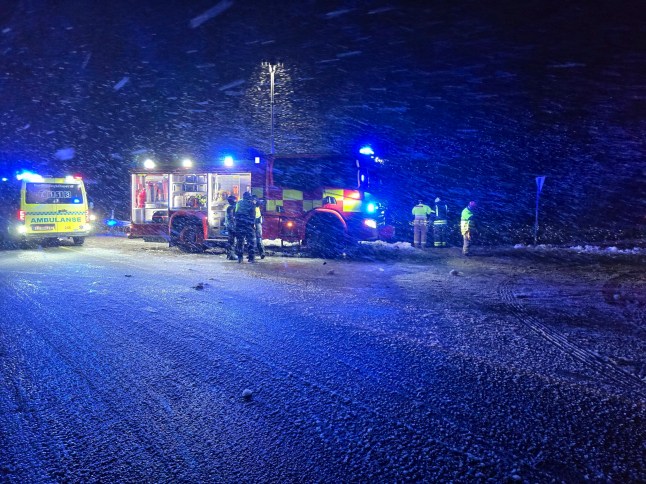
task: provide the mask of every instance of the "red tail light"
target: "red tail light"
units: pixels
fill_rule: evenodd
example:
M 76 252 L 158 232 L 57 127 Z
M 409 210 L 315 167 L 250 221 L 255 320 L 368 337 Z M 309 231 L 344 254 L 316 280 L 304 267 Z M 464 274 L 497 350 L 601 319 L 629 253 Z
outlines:
M 18 213 L 18 217 L 19 221 L 24 222 L 25 220 L 25 211 L 23 210 L 19 210 Z

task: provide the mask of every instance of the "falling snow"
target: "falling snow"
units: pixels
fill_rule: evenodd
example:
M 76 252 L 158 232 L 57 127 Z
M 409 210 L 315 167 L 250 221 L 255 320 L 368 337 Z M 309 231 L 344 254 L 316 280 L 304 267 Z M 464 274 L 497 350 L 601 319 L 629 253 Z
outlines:
M 119 219 L 109 238 L 97 234 L 82 248 L 66 245 L 0 250 L 0 314 L 0 368 L 0 479 L 12 482 L 265 482 L 553 482 L 646 482 L 645 348 L 646 154 L 643 29 L 646 19 L 643 2 L 469 2 L 286 2 L 185 0 L 83 2 L 63 0 L 56 2 L 5 2 L 0 10 L 0 179 L 24 168 L 52 174 L 83 173 L 100 225 L 107 217 Z M 229 153 L 240 159 L 271 151 L 270 78 L 264 62 L 280 65 L 275 74 L 274 134 L 277 153 L 353 153 L 368 143 L 384 161 L 380 192 L 396 234 L 395 241 L 359 244 L 338 260 L 313 259 L 297 245 L 266 241 L 271 255 L 261 264 L 228 265 L 217 251 L 196 256 L 122 237 L 130 220 L 130 169 L 145 156 L 215 160 Z M 448 204 L 450 249 L 443 253 L 412 248 L 411 208 L 420 198 L 430 203 L 438 196 Z M 470 200 L 478 200 L 479 231 L 473 258 L 460 258 L 459 214 Z M 538 194 L 536 179 L 546 182 Z

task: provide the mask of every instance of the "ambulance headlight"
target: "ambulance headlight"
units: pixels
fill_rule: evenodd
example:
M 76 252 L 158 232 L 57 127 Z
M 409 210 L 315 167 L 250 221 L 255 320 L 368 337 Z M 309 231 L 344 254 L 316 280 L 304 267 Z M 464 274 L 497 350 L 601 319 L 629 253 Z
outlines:
M 364 221 L 364 225 L 369 228 L 376 229 L 377 227 L 377 221 L 373 219 L 365 219 Z
M 95 214 L 90 214 L 89 219 L 91 221 L 96 221 L 97 218 Z
M 26 226 L 24 225 L 20 225 L 16 227 L 18 228 L 16 229 L 19 234 L 25 234 L 26 232 Z

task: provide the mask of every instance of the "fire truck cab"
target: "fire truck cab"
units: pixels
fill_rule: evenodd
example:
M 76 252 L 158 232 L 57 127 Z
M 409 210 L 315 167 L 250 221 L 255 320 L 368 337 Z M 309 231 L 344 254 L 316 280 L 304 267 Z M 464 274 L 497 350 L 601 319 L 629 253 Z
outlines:
M 248 160 L 234 160 L 228 157 L 219 163 L 198 165 L 189 160 L 162 163 L 147 159 L 142 167 L 135 168 L 131 173 L 131 195 L 132 211 L 131 238 L 140 237 L 148 241 L 165 240 L 185 251 L 199 251 L 225 243 L 227 234 L 224 222 L 228 196 L 232 195 L 239 199 L 245 191 L 255 195 L 262 201 L 264 239 L 302 243 L 323 254 L 337 252 L 353 240 L 373 240 L 393 236 L 392 228 L 385 225 L 385 208 L 376 197 L 371 187 L 377 187 L 377 171 L 371 167 L 375 161 L 336 156 L 314 155 L 276 155 Z

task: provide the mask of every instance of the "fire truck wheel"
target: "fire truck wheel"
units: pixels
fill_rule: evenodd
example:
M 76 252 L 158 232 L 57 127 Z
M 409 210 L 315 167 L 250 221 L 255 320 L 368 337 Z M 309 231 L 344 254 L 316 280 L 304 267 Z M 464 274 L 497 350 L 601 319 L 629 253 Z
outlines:
M 316 215 L 307 223 L 305 241 L 307 247 L 312 255 L 317 257 L 332 258 L 341 256 L 345 251 L 348 245 L 348 238 L 345 230 L 341 223 L 332 216 L 326 215 Z
M 190 252 L 192 253 L 204 251 L 203 242 L 203 237 L 198 227 L 194 225 L 187 225 L 182 227 L 179 233 L 179 240 L 177 244 L 180 249 L 185 252 Z

